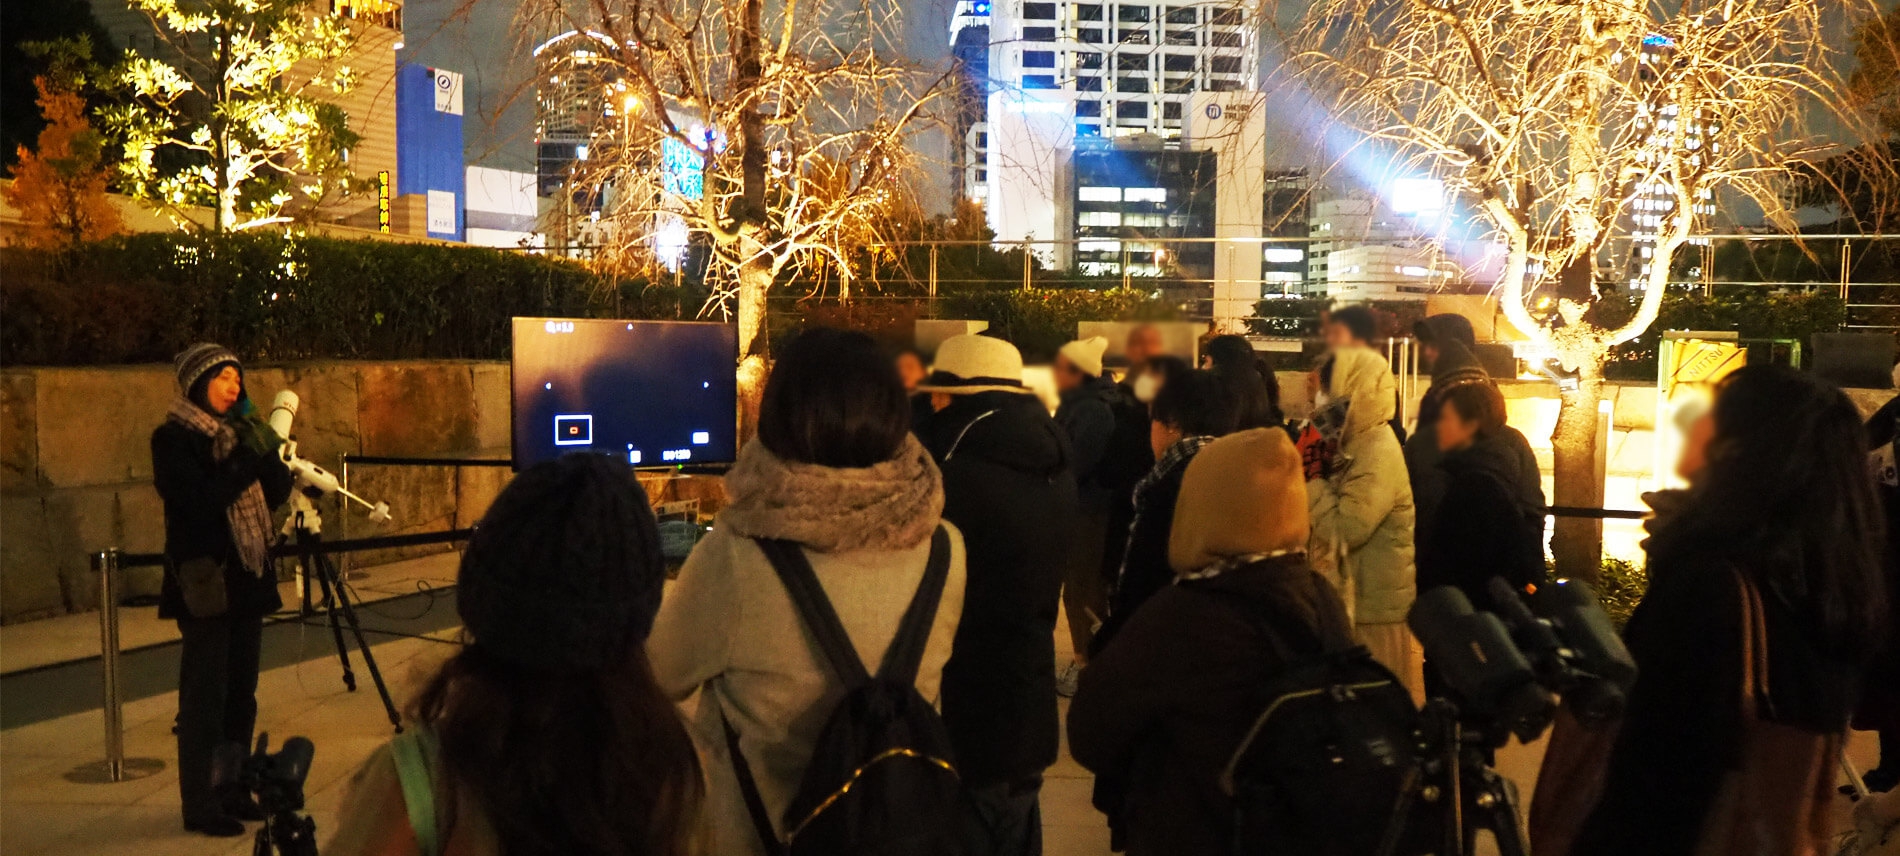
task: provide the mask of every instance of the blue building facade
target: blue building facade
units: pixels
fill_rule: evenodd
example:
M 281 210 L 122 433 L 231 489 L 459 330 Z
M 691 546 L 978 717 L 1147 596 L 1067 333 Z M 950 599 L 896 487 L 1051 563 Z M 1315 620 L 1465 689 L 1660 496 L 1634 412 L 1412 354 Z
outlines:
M 397 148 L 396 194 L 403 195 L 417 194 L 426 197 L 427 233 L 430 237 L 458 241 L 465 240 L 466 181 L 463 128 L 463 76 L 459 73 L 416 65 L 402 65 L 396 74 Z

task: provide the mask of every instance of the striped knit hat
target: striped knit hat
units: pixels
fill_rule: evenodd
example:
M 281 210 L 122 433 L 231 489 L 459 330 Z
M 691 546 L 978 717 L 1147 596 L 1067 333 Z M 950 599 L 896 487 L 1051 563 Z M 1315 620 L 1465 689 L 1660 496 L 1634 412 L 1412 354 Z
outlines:
M 227 365 L 241 367 L 241 363 L 234 353 L 220 345 L 206 342 L 192 345 L 176 356 L 174 363 L 179 391 L 189 397 L 194 388 L 209 375 Z

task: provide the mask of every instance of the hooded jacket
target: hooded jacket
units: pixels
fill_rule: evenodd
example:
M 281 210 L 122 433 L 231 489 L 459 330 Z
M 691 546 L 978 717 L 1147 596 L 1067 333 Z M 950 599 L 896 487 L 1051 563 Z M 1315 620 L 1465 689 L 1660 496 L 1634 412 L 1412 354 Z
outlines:
M 1330 395 L 1349 401 L 1338 455 L 1331 475 L 1307 482 L 1311 533 L 1308 550 L 1315 569 L 1330 577 L 1346 596 L 1357 624 L 1402 624 L 1416 595 L 1414 559 L 1414 505 L 1402 450 L 1388 424 L 1395 410 L 1394 379 L 1386 360 L 1367 348 L 1344 348 L 1331 354 Z
M 724 728 L 733 728 L 768 813 L 776 822 L 795 796 L 820 733 L 846 690 L 807 630 L 780 578 L 753 538 L 774 538 L 798 542 L 862 662 L 876 670 L 923 578 L 944 497 L 935 464 L 918 442 L 910 439 L 894 459 L 867 468 L 832 468 L 780 460 L 756 441 L 745 446 L 726 481 L 732 500 L 711 532 L 698 543 L 664 598 L 645 648 L 658 684 L 678 702 L 699 694 L 688 726 L 706 759 L 707 811 L 716 838 L 712 852 L 748 855 L 762 850 L 730 757 Z M 949 572 L 915 684 L 924 699 L 939 699 L 943 666 L 950 655 L 965 589 L 965 553 L 956 527 L 946 526 L 951 542 Z
M 1351 644 L 1351 626 L 1334 588 L 1308 568 L 1298 550 L 1306 539 L 1299 457 L 1283 431 L 1268 428 L 1230 436 L 1207 446 L 1188 467 L 1174 521 L 1170 554 L 1174 568 L 1194 578 L 1161 589 L 1131 617 L 1116 642 L 1090 661 L 1068 715 L 1070 750 L 1076 761 L 1119 786 L 1107 795 L 1130 856 L 1216 856 L 1230 852 L 1232 804 L 1218 785 L 1218 775 L 1260 711 L 1260 686 L 1293 657 L 1317 652 L 1287 648 L 1283 640 L 1310 636 L 1339 647 Z M 1304 633 L 1281 622 L 1297 623 Z
M 944 673 L 942 710 L 963 782 L 971 787 L 1019 781 L 1038 775 L 1057 758 L 1058 730 L 1054 636 L 1067 539 L 1051 536 L 1071 530 L 1077 516 L 1077 494 L 1066 439 L 1035 397 L 998 391 L 956 396 L 951 404 L 920 425 L 917 434 L 942 469 L 946 518 L 961 530 L 967 551 L 967 585 L 962 616 Z
M 1542 540 L 1543 508 L 1524 501 L 1519 491 L 1523 463 L 1504 436 L 1481 438 L 1469 448 L 1446 455 L 1440 465 L 1447 484 L 1442 506 L 1429 533 L 1421 530 L 1417 547 L 1418 587 L 1421 591 L 1444 585 L 1458 586 L 1479 610 L 1490 609 L 1489 580 L 1499 576 L 1516 586 L 1541 582 L 1545 574 Z
M 1440 353 L 1432 368 L 1431 383 L 1421 400 L 1417 424 L 1403 449 L 1416 509 L 1417 531 L 1420 545 L 1430 539 L 1435 514 L 1449 486 L 1447 473 L 1439 466 L 1443 456 L 1438 447 L 1436 429 L 1446 390 L 1464 383 L 1493 382 L 1474 355 L 1468 341 L 1472 335 L 1469 321 L 1459 315 L 1436 315 L 1419 322 L 1420 331 L 1438 330 L 1430 334 Z M 1518 502 L 1541 510 L 1546 504 L 1535 454 L 1526 438 L 1517 429 L 1507 426 L 1496 439 L 1516 460 L 1513 469 L 1519 474 L 1514 486 Z

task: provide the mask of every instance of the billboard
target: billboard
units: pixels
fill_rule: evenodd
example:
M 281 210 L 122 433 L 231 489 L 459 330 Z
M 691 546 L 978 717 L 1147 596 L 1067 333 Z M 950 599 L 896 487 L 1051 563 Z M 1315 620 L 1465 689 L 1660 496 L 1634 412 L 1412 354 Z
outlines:
M 463 76 L 456 72 L 417 65 L 402 65 L 397 72 L 397 169 L 396 194 L 424 196 L 426 202 L 426 232 L 431 237 L 459 241 L 464 240 L 466 189 L 463 128 Z

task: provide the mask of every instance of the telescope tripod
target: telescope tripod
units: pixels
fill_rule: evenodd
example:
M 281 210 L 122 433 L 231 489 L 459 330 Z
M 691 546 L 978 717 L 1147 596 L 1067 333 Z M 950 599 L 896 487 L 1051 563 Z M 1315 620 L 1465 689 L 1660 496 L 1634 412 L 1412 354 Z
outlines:
M 1422 712 L 1429 752 L 1421 757 L 1394 809 L 1379 851 L 1380 856 L 1402 856 L 1412 848 L 1401 849 L 1401 841 L 1414 847 L 1422 845 L 1438 856 L 1475 856 L 1477 832 L 1491 831 L 1499 856 L 1528 856 L 1528 845 L 1522 829 L 1515 785 L 1494 769 L 1491 745 L 1481 731 L 1468 730 L 1461 721 L 1457 707 L 1443 698 L 1429 700 Z M 1414 818 L 1414 811 L 1421 802 L 1437 807 L 1444 813 L 1434 830 L 1439 836 L 1429 842 L 1415 832 L 1424 817 Z
M 401 717 L 377 665 L 347 590 L 334 563 L 327 554 L 316 550 L 321 544 L 321 519 L 313 503 L 300 491 L 293 494 L 293 507 L 285 529 L 298 546 L 309 550 L 300 553 L 298 559 L 301 569 L 301 616 L 307 620 L 319 606 L 327 614 L 328 624 L 342 668 L 342 677 L 347 690 L 353 692 L 358 688 L 343 626 L 347 625 L 392 725 L 398 734 L 402 732 Z M 313 605 L 312 581 L 321 593 L 321 598 Z

